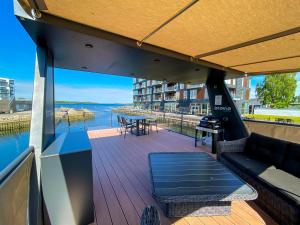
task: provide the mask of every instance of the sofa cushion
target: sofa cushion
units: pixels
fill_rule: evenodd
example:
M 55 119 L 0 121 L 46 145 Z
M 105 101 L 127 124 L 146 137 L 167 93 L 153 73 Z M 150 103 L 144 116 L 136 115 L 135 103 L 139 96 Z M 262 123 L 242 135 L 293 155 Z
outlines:
M 299 178 L 279 169 L 269 169 L 271 170 L 267 170 L 262 173 L 258 175 L 258 179 L 268 185 L 271 191 L 275 192 L 286 199 L 291 203 L 295 205 L 300 206 L 300 180 Z
M 287 147 L 286 154 L 286 156 L 283 162 L 282 167 L 283 170 L 299 178 L 300 178 L 300 144 L 293 143 L 289 143 Z M 300 185 L 299 188 L 300 190 Z
M 222 153 L 221 157 L 223 157 L 228 161 L 237 167 L 241 170 L 248 174 L 250 174 L 256 176 L 268 169 L 276 169 L 275 166 L 271 165 L 270 163 L 266 163 L 259 160 L 253 159 L 255 158 L 250 157 L 244 153 L 229 153 L 226 152 Z
M 251 133 L 250 137 L 247 139 L 244 151 L 245 151 L 245 153 L 252 157 L 256 159 L 258 159 L 264 162 L 272 164 L 278 167 L 280 166 L 284 158 L 284 154 L 286 149 L 287 143 L 286 141 L 281 140 L 268 137 L 254 133 Z

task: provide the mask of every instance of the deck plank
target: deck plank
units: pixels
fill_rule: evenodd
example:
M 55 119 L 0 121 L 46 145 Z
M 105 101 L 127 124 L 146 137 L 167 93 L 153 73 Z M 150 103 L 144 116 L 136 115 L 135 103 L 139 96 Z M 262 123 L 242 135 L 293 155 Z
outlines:
M 106 158 L 104 157 L 102 152 L 98 152 L 98 156 L 102 163 L 110 180 L 110 181 L 115 192 L 119 202 L 122 208 L 122 210 L 125 216 L 128 223 L 128 224 L 133 225 L 138 225 L 139 217 L 126 191 L 125 191 L 121 182 L 117 176 L 114 170 L 108 162 Z
M 112 225 L 111 217 L 110 216 L 109 211 L 104 193 L 97 174 L 96 168 L 94 165 L 93 170 L 93 175 L 94 189 L 93 187 L 94 197 L 95 213 L 96 221 L 104 221 L 102 222 L 108 225 Z
M 181 135 L 161 129 L 158 134 L 154 131 L 149 135 L 137 137 L 133 135 L 127 135 L 125 139 L 119 135 L 116 129 L 105 129 L 107 130 L 89 131 L 89 135 L 92 145 L 93 150 L 94 186 L 94 198 L 97 221 L 97 225 L 116 224 L 140 224 L 140 217 L 145 206 L 149 205 L 153 205 L 157 207 L 161 217 L 162 225 L 173 224 L 180 225 L 229 224 L 268 224 L 275 225 L 276 223 L 264 212 L 257 206 L 253 202 L 249 203 L 243 201 L 232 203 L 232 211 L 231 215 L 225 216 L 201 217 L 166 218 L 157 202 L 153 199 L 152 194 L 148 161 L 148 154 L 151 152 L 187 152 L 204 151 L 210 153 L 210 149 L 206 146 L 194 147 L 193 139 L 189 137 Z
M 105 169 L 102 163 L 98 157 L 96 155 L 95 159 L 96 169 L 100 182 L 103 188 L 103 191 L 107 200 L 107 205 L 108 203 L 109 210 L 113 224 L 119 225 L 123 225 L 128 224 L 126 219 L 123 213 L 121 206 L 108 177 L 106 173 Z M 99 218 L 97 222 L 101 223 L 101 218 Z M 95 202 L 98 199 L 94 199 Z

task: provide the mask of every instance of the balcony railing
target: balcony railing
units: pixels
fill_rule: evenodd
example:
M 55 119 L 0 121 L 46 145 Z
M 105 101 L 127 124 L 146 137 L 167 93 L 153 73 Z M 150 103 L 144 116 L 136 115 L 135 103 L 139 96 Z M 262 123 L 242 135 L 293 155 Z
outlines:
M 162 81 L 157 81 L 153 80 L 152 83 L 152 85 L 161 85 L 162 83 Z
M 187 84 L 187 89 L 198 88 L 204 87 L 204 84 L 192 84 L 194 85 L 189 84 L 188 86 Z
M 165 98 L 165 101 L 176 101 L 176 96 L 165 96 L 164 100 Z
M 161 93 L 162 91 L 162 89 L 161 88 L 157 89 L 155 88 L 153 91 L 153 93 Z
M 170 90 L 170 92 L 178 90 L 177 89 L 177 85 L 173 85 L 175 86 L 165 86 L 164 90 L 165 92 L 169 92 Z

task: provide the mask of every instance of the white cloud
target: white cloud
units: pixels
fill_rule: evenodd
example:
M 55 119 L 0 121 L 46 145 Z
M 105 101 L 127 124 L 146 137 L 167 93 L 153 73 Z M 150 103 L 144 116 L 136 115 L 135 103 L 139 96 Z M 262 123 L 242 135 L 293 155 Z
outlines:
M 64 85 L 55 85 L 55 94 L 56 100 L 77 101 L 85 101 L 103 103 L 132 103 L 132 89 L 109 88 L 95 87 L 75 87 Z M 33 82 L 15 80 L 15 90 L 17 98 L 22 98 L 31 99 L 33 90 Z

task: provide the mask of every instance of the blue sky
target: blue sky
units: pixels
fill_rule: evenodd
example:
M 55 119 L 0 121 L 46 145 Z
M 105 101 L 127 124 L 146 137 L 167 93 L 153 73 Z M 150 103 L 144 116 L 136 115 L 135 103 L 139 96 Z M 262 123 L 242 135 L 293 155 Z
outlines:
M 35 44 L 16 19 L 13 12 L 13 0 L 5 0 L 0 2 L 0 26 L 2 30 L 0 37 L 0 77 L 7 77 L 15 79 L 16 95 L 17 98 L 21 97 L 30 99 L 32 94 L 35 54 Z M 132 78 L 117 76 L 106 75 L 84 72 L 74 71 L 59 69 L 55 69 L 55 92 L 57 100 L 82 101 L 87 101 L 105 103 L 125 103 L 132 102 Z
M 0 26 L 2 30 L 0 37 L 0 77 L 8 77 L 14 79 L 16 84 L 16 97 L 19 98 L 21 97 L 30 99 L 32 95 L 33 78 L 35 55 L 35 44 L 30 38 L 14 16 L 13 11 L 13 0 L 5 0 L 0 2 Z M 87 101 L 105 103 L 125 103 L 132 102 L 132 78 L 117 76 L 106 75 L 59 69 L 55 69 L 55 88 L 56 100 L 83 101 Z M 251 97 L 255 97 L 255 87 L 257 83 L 263 81 L 263 76 L 259 76 L 252 78 L 251 87 Z M 296 93 L 300 96 L 300 73 L 297 73 L 298 84 Z

